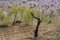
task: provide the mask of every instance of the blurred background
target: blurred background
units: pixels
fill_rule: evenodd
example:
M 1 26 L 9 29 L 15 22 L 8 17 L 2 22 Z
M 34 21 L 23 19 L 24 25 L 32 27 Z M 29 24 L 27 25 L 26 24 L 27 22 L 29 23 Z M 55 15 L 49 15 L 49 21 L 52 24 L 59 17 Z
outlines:
M 60 40 L 60 0 L 0 0 L 0 40 L 34 40 L 34 31 L 36 27 L 38 19 L 37 21 L 36 19 L 32 17 L 31 12 L 33 13 L 35 17 L 40 18 L 42 21 L 39 27 L 38 32 L 38 36 L 36 40 Z

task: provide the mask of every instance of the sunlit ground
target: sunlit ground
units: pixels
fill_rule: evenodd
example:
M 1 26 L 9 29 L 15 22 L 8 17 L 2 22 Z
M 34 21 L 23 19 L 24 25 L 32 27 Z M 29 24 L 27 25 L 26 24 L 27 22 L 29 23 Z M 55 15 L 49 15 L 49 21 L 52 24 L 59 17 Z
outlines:
M 34 30 L 36 26 L 37 25 L 33 26 L 35 25 L 28 25 L 30 26 L 26 26 L 20 27 L 22 26 L 16 26 L 10 27 L 0 28 L 0 40 L 33 40 L 34 38 Z M 48 24 L 44 23 L 41 23 L 41 25 L 39 27 L 38 37 L 37 40 L 52 40 L 59 36 L 60 36 L 60 16 L 58 16 L 58 18 L 55 17 L 52 22 L 53 23 Z

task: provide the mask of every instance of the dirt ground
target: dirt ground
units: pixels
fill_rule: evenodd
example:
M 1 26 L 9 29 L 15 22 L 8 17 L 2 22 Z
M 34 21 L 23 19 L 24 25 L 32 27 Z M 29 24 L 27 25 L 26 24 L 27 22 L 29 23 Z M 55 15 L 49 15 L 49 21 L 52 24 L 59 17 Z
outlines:
M 26 26 L 23 27 L 19 26 L 8 27 L 4 28 L 0 28 L 0 40 L 34 40 L 34 30 L 36 26 L 37 25 L 31 25 L 29 26 L 24 27 Z M 53 19 L 52 23 L 48 24 L 44 23 L 40 23 L 42 24 L 39 26 L 38 34 L 38 38 L 35 40 L 51 40 L 55 37 L 60 35 L 60 17 L 58 18 Z M 34 24 L 36 22 L 32 23 Z

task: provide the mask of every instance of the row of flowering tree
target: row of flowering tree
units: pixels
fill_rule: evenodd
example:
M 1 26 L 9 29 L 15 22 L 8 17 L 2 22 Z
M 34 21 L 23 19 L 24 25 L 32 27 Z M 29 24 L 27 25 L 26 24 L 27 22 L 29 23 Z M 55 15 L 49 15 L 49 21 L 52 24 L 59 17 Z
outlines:
M 3 11 L 4 10 L 0 10 L 0 24 L 3 24 L 1 25 L 6 24 L 7 25 L 12 23 L 18 20 L 22 21 L 23 24 L 28 24 L 33 21 L 33 17 L 31 16 L 31 12 L 37 17 L 41 19 L 43 23 L 44 22 L 50 23 L 51 19 L 50 21 L 50 16 L 48 16 L 50 15 L 46 16 L 43 11 L 42 13 L 40 12 L 39 12 L 37 8 L 25 8 L 22 6 L 11 5 L 10 8 L 11 9 L 6 10 L 7 14 L 6 18 L 5 16 L 4 18 Z M 5 22 L 6 22 L 6 23 L 5 24 Z
M 43 10 L 43 12 L 39 12 L 37 8 L 25 8 L 22 6 L 17 6 L 15 5 L 10 7 L 12 8 L 5 11 L 7 11 L 7 15 L 8 16 L 4 17 L 3 12 L 3 10 L 0 10 L 0 27 L 4 27 L 10 24 L 13 24 L 14 26 L 14 22 L 17 23 L 19 23 L 21 20 L 22 25 L 24 25 L 28 24 L 33 21 L 35 21 L 33 19 L 35 18 L 37 20 L 37 24 L 36 28 L 34 32 L 34 38 L 36 39 L 38 36 L 38 29 L 41 22 L 45 22 L 49 24 L 51 21 L 51 15 L 50 14 L 46 15 L 44 12 Z

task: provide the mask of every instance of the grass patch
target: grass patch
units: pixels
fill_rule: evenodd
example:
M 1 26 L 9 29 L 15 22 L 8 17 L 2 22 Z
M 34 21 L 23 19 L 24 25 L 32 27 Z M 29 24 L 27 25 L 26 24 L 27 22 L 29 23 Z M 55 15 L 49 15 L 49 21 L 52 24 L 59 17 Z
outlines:
M 60 36 L 53 38 L 53 40 L 60 40 Z

